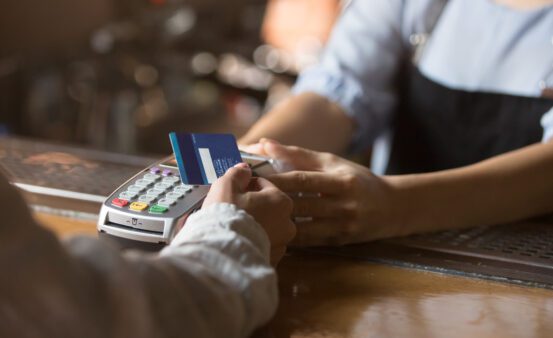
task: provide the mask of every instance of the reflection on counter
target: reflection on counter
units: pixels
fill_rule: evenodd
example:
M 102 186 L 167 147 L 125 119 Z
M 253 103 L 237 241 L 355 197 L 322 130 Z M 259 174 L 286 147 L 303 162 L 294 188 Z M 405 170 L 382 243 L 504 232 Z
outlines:
M 553 332 L 553 294 L 548 290 L 519 287 L 503 284 L 425 272 L 415 272 L 411 270 L 317 255 L 295 253 L 282 261 L 279 267 L 281 302 L 277 315 L 267 328 L 260 331 L 256 337 L 326 338 L 333 337 L 547 337 Z

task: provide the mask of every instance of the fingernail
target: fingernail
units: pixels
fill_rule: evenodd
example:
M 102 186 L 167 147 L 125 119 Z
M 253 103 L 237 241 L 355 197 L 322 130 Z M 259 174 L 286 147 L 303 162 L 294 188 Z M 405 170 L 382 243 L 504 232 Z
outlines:
M 250 169 L 249 165 L 246 163 L 242 162 L 237 164 L 233 167 L 239 168 L 248 169 Z

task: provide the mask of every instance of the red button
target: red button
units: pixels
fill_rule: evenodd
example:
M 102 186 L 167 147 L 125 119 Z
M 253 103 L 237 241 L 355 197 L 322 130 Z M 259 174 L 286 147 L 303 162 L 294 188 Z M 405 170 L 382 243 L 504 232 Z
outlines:
M 116 198 L 112 200 L 112 204 L 119 207 L 124 207 L 128 205 L 129 203 L 130 202 L 124 199 Z

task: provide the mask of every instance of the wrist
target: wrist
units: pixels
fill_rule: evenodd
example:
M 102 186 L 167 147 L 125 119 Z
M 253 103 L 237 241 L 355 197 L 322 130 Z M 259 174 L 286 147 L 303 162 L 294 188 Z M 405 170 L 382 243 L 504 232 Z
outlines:
M 428 197 L 421 188 L 421 180 L 419 175 L 399 175 L 395 176 L 383 176 L 390 189 L 390 199 L 392 214 L 392 223 L 396 230 L 398 236 L 404 236 L 413 234 L 422 230 L 417 224 L 424 224 L 424 211 L 428 209 L 424 207 L 425 201 Z
M 464 227 L 474 223 L 468 218 L 464 210 L 470 209 L 469 205 L 474 205 L 474 199 L 467 198 L 465 183 L 460 185 L 453 173 L 431 173 L 400 175 L 390 177 L 396 193 L 396 198 L 399 227 L 403 235 Z

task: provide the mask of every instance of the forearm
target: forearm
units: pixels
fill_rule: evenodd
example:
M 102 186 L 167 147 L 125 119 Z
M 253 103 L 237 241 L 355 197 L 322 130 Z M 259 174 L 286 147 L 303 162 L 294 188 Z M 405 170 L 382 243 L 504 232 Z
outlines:
M 187 291 L 185 300 L 197 305 L 187 310 L 197 316 L 197 320 L 187 326 L 203 327 L 208 328 L 208 337 L 245 337 L 250 335 L 254 329 L 267 322 L 273 315 L 277 308 L 278 300 L 276 273 L 270 265 L 270 244 L 267 235 L 260 225 L 248 214 L 232 205 L 221 203 L 207 207 L 192 215 L 171 245 L 162 251 L 160 259 L 171 262 L 181 269 L 187 261 L 190 265 L 183 275 L 195 275 L 196 281 L 181 289 Z M 201 337 L 205 336 L 188 331 L 189 336 Z
M 387 177 L 397 192 L 397 205 L 395 209 L 397 220 L 405 234 L 417 232 L 504 223 L 547 213 L 553 211 L 553 142 L 545 144 L 538 144 L 492 158 L 470 166 L 433 173 Z
M 286 144 L 296 145 L 316 150 L 340 153 L 346 149 L 350 142 L 354 127 L 353 121 L 343 111 L 339 106 L 323 97 L 313 93 L 304 93 L 299 95 L 291 97 L 268 113 L 250 129 L 246 135 L 239 140 L 240 144 L 249 144 L 256 143 L 261 138 L 270 138 Z
M 271 317 L 277 306 L 277 289 L 275 271 L 269 266 L 269 241 L 262 228 L 247 214 L 228 205 L 215 205 L 191 216 L 185 227 L 170 246 L 163 250 L 161 254 L 148 256 L 131 252 L 125 257 L 117 250 L 94 238 L 74 238 L 63 247 L 53 234 L 32 224 L 18 240 L 5 243 L 0 247 L 0 267 L 11 275 L 0 282 L 0 299 L 9 312 L 0 313 L 0 336 L 31 336 L 37 332 L 46 337 L 80 336 L 84 332 L 90 337 L 164 337 L 168 336 L 215 337 L 245 337 Z

